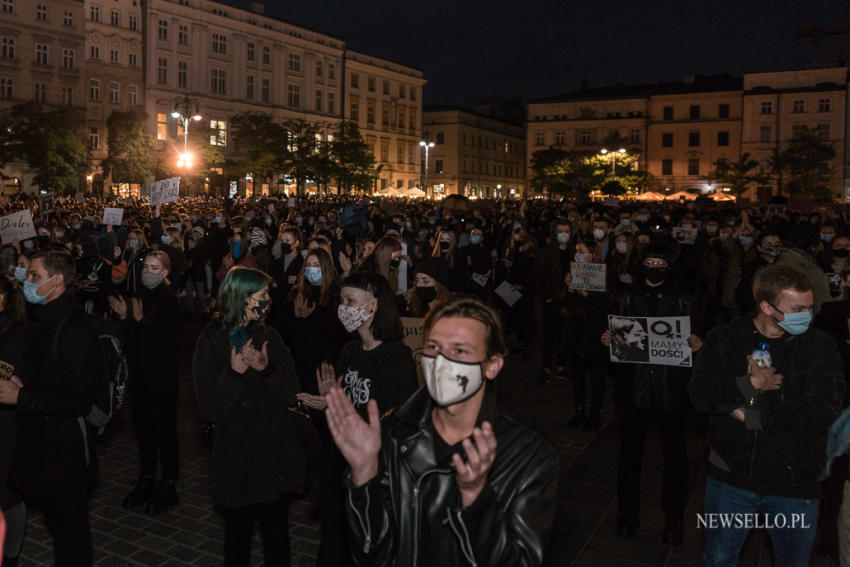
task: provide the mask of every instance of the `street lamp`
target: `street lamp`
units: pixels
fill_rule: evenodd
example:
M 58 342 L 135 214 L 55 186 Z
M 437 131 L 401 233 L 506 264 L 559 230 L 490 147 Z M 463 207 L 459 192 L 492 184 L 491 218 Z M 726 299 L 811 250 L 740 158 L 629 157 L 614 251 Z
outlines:
M 616 178 L 616 169 L 615 171 L 616 163 L 616 157 L 617 153 L 622 154 L 620 155 L 624 154 L 628 151 L 625 148 L 621 148 L 615 152 L 611 150 L 612 160 L 612 176 Z M 609 153 L 608 149 L 603 148 L 601 151 L 601 154 L 606 155 Z
M 429 150 L 436 145 L 432 142 L 420 141 L 419 145 L 425 148 L 425 161 L 424 178 L 424 182 L 426 190 L 426 194 L 430 194 L 433 199 L 433 193 L 430 189 L 428 185 L 428 172 Z
M 193 156 L 188 150 L 188 137 L 190 120 L 196 121 L 200 121 L 202 117 L 199 112 L 198 104 L 194 104 L 194 112 L 192 112 L 193 103 L 189 97 L 176 97 L 173 102 L 174 104 L 171 116 L 176 119 L 180 120 L 184 131 L 184 151 L 178 157 L 177 167 L 182 167 L 191 168 L 193 161 Z

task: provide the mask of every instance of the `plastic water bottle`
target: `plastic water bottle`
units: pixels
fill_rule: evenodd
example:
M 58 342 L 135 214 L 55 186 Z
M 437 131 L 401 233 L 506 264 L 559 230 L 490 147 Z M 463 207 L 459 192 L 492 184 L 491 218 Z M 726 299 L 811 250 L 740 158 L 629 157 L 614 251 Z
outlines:
M 752 353 L 751 357 L 756 366 L 762 368 L 767 368 L 772 366 L 772 357 L 770 351 L 770 343 L 759 342 L 756 349 Z M 756 410 L 760 408 L 760 400 L 761 392 L 757 391 L 753 397 L 748 401 L 748 408 Z

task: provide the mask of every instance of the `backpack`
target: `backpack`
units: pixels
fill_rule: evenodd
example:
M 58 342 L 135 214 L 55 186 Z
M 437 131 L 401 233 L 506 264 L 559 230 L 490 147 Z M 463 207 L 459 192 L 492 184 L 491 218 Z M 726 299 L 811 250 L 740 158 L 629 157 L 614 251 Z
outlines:
M 98 353 L 95 377 L 95 384 L 91 410 L 84 420 L 98 429 L 98 434 L 102 434 L 107 424 L 123 405 L 129 371 L 128 364 L 122 346 L 122 333 L 119 324 L 113 320 L 92 319 L 98 339 Z M 53 338 L 52 349 L 55 358 L 59 361 L 59 336 L 74 314 L 69 312 L 61 319 Z

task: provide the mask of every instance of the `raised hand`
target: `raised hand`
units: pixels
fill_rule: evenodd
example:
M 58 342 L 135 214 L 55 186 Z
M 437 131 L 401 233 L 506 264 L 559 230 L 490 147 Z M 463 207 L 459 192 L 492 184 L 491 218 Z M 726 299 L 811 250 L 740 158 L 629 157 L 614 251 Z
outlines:
M 235 347 L 231 347 L 231 368 L 237 373 L 241 375 L 245 373 L 249 367 L 240 353 L 238 353 Z
M 355 486 L 360 486 L 368 482 L 378 474 L 378 456 L 381 446 L 381 429 L 377 403 L 373 398 L 367 405 L 369 422 L 364 421 L 356 411 L 345 393 L 339 388 L 333 388 L 326 397 L 328 406 L 326 415 L 330 431 L 338 448 L 352 469 L 352 480 Z
M 121 296 L 109 296 L 108 299 L 111 308 L 115 313 L 119 319 L 123 320 L 127 318 L 128 308 L 126 300 Z
M 456 472 L 456 481 L 461 494 L 462 504 L 465 508 L 472 504 L 480 494 L 486 484 L 487 476 L 496 456 L 497 441 L 490 423 L 485 421 L 480 428 L 476 426 L 473 431 L 472 439 L 468 438 L 463 440 L 463 447 L 467 457 L 466 463 L 457 452 L 452 457 Z
M 306 298 L 300 293 L 298 293 L 295 300 L 294 309 L 296 317 L 301 318 L 306 318 L 310 316 L 316 308 L 316 304 L 310 304 Z
M 252 343 L 253 338 L 249 340 L 242 349 L 241 354 L 243 359 L 248 366 L 259 372 L 265 370 L 268 365 L 269 359 L 267 349 L 268 341 L 264 342 L 260 350 L 255 349 Z
M 352 266 L 351 260 L 348 257 L 344 252 L 340 251 L 338 256 L 341 270 L 342 272 L 342 276 L 345 277 L 350 273 Z
M 130 298 L 130 307 L 132 311 L 132 315 L 134 319 L 138 322 L 142 319 L 144 315 L 143 310 L 143 304 L 141 298 Z
M 319 394 L 323 396 L 327 395 L 333 388 L 340 385 L 343 376 L 336 377 L 333 365 L 328 362 L 322 362 L 316 371 L 316 376 Z

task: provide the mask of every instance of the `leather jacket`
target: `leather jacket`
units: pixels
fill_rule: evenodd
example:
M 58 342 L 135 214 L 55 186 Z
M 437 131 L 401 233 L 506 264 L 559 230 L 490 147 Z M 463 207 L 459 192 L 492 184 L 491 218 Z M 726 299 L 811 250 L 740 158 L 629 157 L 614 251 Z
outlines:
M 498 445 L 495 460 L 489 472 L 486 486 L 475 502 L 463 509 L 450 456 L 437 463 L 433 438 L 437 434 L 431 422 L 433 402 L 423 386 L 400 408 L 382 421 L 382 443 L 379 474 L 366 484 L 355 488 L 348 479 L 346 512 L 352 535 L 350 540 L 352 556 L 358 565 L 370 565 L 416 567 L 430 565 L 451 566 L 541 566 L 555 514 L 559 470 L 557 457 L 548 441 L 532 430 L 506 417 L 497 415 L 495 388 L 489 381 L 477 422 L 489 421 L 493 426 Z

